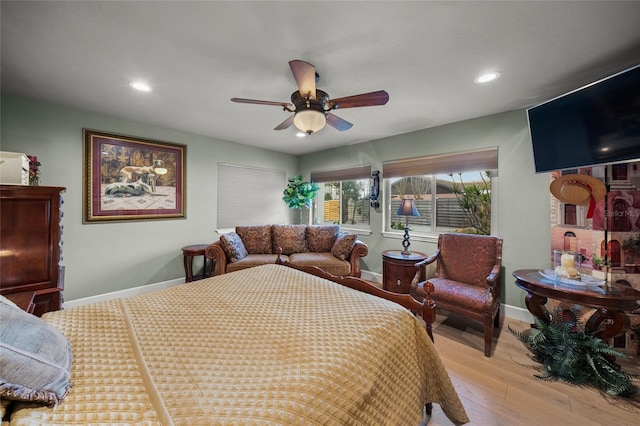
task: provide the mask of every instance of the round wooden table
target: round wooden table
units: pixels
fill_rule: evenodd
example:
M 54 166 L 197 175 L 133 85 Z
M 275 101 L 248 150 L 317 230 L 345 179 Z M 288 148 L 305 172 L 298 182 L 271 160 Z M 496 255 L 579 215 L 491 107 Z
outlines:
M 200 279 L 212 276 L 213 268 L 213 261 L 207 262 L 207 259 L 205 255 L 205 250 L 209 244 L 196 244 L 182 247 L 184 267 L 185 271 L 185 282 L 189 282 Z M 203 275 L 194 277 L 193 270 L 193 258 L 196 256 L 203 256 L 204 260 Z M 209 264 L 209 268 L 207 268 L 207 264 Z
M 548 324 L 551 317 L 545 306 L 548 298 L 596 309 L 585 324 L 585 331 L 592 334 L 601 339 L 609 339 L 623 334 L 629 329 L 630 321 L 625 311 L 632 311 L 639 308 L 640 292 L 630 287 L 614 283 L 608 283 L 601 286 L 589 286 L 565 284 L 561 282 L 544 277 L 535 269 L 514 270 L 513 274 L 516 279 L 516 285 L 527 292 L 525 301 L 528 309 L 532 314 Z M 597 330 L 604 320 L 610 320 L 611 324 L 605 328 Z
M 397 250 L 390 250 L 382 252 L 383 268 L 383 289 L 391 292 L 410 294 L 411 283 L 416 273 L 415 264 L 427 258 L 426 254 L 418 252 L 411 252 L 408 254 L 402 254 L 402 252 Z M 426 276 L 425 272 L 426 268 L 422 266 L 420 280 L 424 280 Z

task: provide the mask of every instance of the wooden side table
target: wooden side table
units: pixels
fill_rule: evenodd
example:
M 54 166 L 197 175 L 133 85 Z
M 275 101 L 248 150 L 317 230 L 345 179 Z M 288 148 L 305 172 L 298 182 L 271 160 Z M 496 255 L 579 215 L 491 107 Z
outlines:
M 415 264 L 427 258 L 427 255 L 419 252 L 412 252 L 408 255 L 403 255 L 400 250 L 390 250 L 382 253 L 383 263 L 383 289 L 398 293 L 410 294 L 411 283 L 416 273 Z M 426 267 L 422 266 L 420 280 L 426 279 Z
M 207 259 L 205 255 L 205 251 L 209 244 L 198 244 L 196 245 L 191 245 L 182 247 L 184 267 L 185 271 L 185 282 L 188 282 L 209 277 L 213 275 L 213 261 L 207 262 Z M 203 256 L 204 259 L 203 274 L 201 275 L 194 276 L 193 271 L 193 258 L 196 256 Z

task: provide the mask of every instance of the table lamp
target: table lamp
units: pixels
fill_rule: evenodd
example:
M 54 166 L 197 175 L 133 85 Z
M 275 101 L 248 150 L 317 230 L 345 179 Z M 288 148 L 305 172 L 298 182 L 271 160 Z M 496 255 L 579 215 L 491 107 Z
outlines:
M 409 222 L 409 217 L 419 217 L 420 215 L 416 207 L 414 199 L 403 199 L 399 208 L 396 213 L 396 215 L 401 216 L 405 216 L 404 240 L 402 244 L 404 249 L 401 253 L 404 256 L 409 256 L 412 252 L 408 249 L 410 245 L 409 230 L 408 226 Z

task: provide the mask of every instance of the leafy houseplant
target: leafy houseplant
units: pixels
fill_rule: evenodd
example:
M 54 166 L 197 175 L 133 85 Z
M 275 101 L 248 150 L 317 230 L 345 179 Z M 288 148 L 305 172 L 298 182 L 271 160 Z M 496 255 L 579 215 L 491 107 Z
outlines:
M 577 318 L 578 308 L 574 306 L 569 310 L 558 307 L 548 324 L 535 317 L 535 328 L 523 332 L 519 332 L 509 327 L 509 331 L 530 348 L 534 355 L 534 359 L 542 364 L 543 373 L 534 376 L 542 380 L 553 381 L 562 381 L 578 385 L 588 385 L 596 387 L 610 395 L 628 397 L 634 396 L 638 389 L 631 381 L 638 379 L 640 375 L 626 373 L 613 361 L 614 357 L 626 357 L 623 353 L 613 349 L 600 339 L 584 332 L 584 326 Z
M 290 209 L 294 209 L 311 208 L 312 200 L 316 197 L 319 187 L 316 183 L 305 182 L 302 175 L 299 176 L 290 178 L 289 177 L 287 186 L 283 192 L 283 201 L 288 204 Z M 300 222 L 302 222 L 302 210 L 300 210 Z

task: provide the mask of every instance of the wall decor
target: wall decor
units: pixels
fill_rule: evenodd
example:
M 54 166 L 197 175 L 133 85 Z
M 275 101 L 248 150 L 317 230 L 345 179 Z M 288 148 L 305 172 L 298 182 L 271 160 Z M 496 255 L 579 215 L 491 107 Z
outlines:
M 172 143 L 83 129 L 84 148 L 83 183 L 83 223 L 90 223 L 110 221 L 149 220 L 184 218 L 186 214 L 186 163 L 186 146 Z
M 380 207 L 380 204 L 378 200 L 379 196 L 380 178 L 380 171 L 374 171 L 371 175 L 373 181 L 370 194 L 370 204 L 372 208 L 376 209 Z

